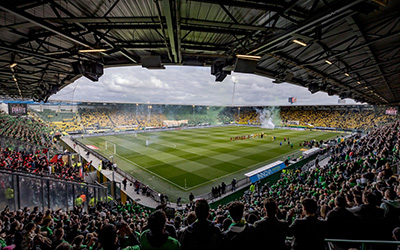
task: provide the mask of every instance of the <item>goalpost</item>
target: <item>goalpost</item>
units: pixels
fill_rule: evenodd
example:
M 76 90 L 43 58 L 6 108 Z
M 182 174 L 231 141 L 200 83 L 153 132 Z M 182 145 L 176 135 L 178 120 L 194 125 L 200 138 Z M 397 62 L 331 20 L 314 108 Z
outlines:
M 116 154 L 116 144 L 115 144 L 111 142 L 105 141 L 105 151 L 108 152 L 113 152 L 113 154 Z

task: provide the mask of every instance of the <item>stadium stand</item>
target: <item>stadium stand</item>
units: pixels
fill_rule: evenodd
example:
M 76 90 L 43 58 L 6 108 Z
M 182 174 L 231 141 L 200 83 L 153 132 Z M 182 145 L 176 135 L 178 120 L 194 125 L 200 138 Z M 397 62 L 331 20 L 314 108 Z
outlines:
M 10 116 L 4 113 L 0 113 L 0 121 L 2 125 L 0 132 L 1 145 L 0 146 L 0 169 L 19 171 L 41 175 L 50 175 L 56 178 L 81 181 L 83 177 L 78 164 L 68 160 L 69 152 L 64 153 L 60 151 L 55 143 L 54 130 L 50 128 L 47 124 L 37 119 L 30 117 L 16 117 Z M 63 157 L 64 154 L 67 158 Z
M 182 105 L 117 104 L 113 105 L 93 105 L 83 104 L 78 106 L 78 112 L 58 111 L 46 109 L 41 112 L 35 111 L 39 118 L 51 124 L 55 131 L 71 133 L 84 132 L 94 133 L 112 131 L 122 131 L 147 128 L 159 128 L 168 126 L 162 122 L 168 120 L 174 120 L 176 121 L 185 120 L 189 121 L 186 126 L 208 125 L 237 123 L 238 124 L 249 124 L 260 125 L 264 118 L 269 119 L 269 117 L 263 117 L 263 111 L 266 108 L 242 107 L 213 107 Z M 383 124 L 394 121 L 397 116 L 385 114 L 385 110 L 379 108 L 365 107 L 361 106 L 299 106 L 274 108 L 274 118 L 273 122 L 278 126 L 298 126 L 308 128 L 343 130 L 368 130 Z
M 80 120 L 78 116 L 79 115 L 74 112 L 65 110 L 58 111 L 49 109 L 45 109 L 41 112 L 37 111 L 33 111 L 33 114 L 37 115 L 38 118 L 47 123 L 55 130 L 53 131 L 62 132 L 67 132 L 67 133 L 76 131 L 80 131 L 83 129 L 80 125 Z
M 260 186 L 256 185 L 236 202 L 221 205 L 214 209 L 210 209 L 207 201 L 200 200 L 187 204 L 180 212 L 162 204 L 153 213 L 134 203 L 119 204 L 115 206 L 103 203 L 93 204 L 87 212 L 78 206 L 69 211 L 55 210 L 44 211 L 24 209 L 14 211 L 6 207 L 0 215 L 2 243 L 3 247 L 15 244 L 17 249 L 68 249 L 140 249 L 150 249 L 163 246 L 169 249 L 237 249 L 235 240 L 240 239 L 241 243 L 249 246 L 262 237 L 267 245 L 274 246 L 274 249 L 288 249 L 286 244 L 291 241 L 293 249 L 323 249 L 327 238 L 346 240 L 393 240 L 392 235 L 393 230 L 400 226 L 399 216 L 400 204 L 397 198 L 400 191 L 397 171 L 400 145 L 400 121 L 372 129 L 366 136 L 357 135 L 338 142 L 330 151 L 331 157 L 327 164 L 323 165 L 316 164 L 308 168 L 284 171 L 276 183 Z M 342 248 L 359 247 L 358 242 L 330 242 L 333 249 Z M 385 245 L 383 249 L 391 249 L 391 245 Z M 292 240 L 287 240 L 286 236 L 292 236 Z
M 83 180 L 83 176 L 80 173 L 78 164 L 68 164 L 62 160 L 62 154 L 56 155 L 51 159 L 47 159 L 47 150 L 39 151 L 31 152 L 33 151 L 19 151 L 13 150 L 9 148 L 0 148 L 0 169 L 5 169 L 14 170 L 37 174 L 42 175 L 51 175 L 55 177 L 60 178 L 81 181 Z
M 396 118 L 390 115 L 386 115 L 381 111 L 353 111 L 349 112 L 346 110 L 295 110 L 292 109 L 288 110 L 282 110 L 280 114 L 283 124 L 290 120 L 293 121 L 298 121 L 300 126 L 324 127 L 328 128 L 351 129 L 357 129 L 364 130 L 371 129 L 380 125 L 392 121 Z
M 32 118 L 15 117 L 4 113 L 0 111 L 0 124 L 2 124 L 0 131 L 0 136 L 10 137 L 22 141 L 27 142 L 41 146 L 46 147 L 52 147 L 52 137 L 49 135 L 52 131 L 47 124 L 36 119 Z

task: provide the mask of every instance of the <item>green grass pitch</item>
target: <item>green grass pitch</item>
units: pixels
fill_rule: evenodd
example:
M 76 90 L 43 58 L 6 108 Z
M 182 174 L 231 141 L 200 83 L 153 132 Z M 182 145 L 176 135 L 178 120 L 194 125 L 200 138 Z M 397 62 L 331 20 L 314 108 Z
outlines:
M 233 176 L 243 179 L 243 174 L 277 160 L 285 160 L 288 155 L 293 157 L 301 154 L 299 143 L 305 140 L 325 140 L 329 138 L 336 137 L 336 133 L 288 130 L 280 129 L 270 130 L 257 127 L 232 126 L 210 128 L 189 129 L 159 132 L 153 132 L 123 135 L 88 137 L 80 140 L 85 144 L 97 146 L 103 155 L 109 156 L 113 154 L 112 146 L 105 152 L 105 141 L 116 144 L 116 154 L 114 158 L 120 168 L 146 183 L 152 183 L 154 187 L 163 188 L 169 186 L 173 187 L 170 191 L 176 190 L 185 191 L 193 190 L 205 185 L 225 181 L 229 183 Z M 231 141 L 231 137 L 253 134 L 262 132 L 266 134 L 263 139 L 259 138 Z M 289 137 L 294 144 L 293 150 L 283 141 L 284 137 Z M 156 182 L 165 182 L 160 187 Z M 284 144 L 280 148 L 280 140 Z M 276 135 L 276 141 L 271 140 Z M 145 145 L 148 140 L 148 146 Z

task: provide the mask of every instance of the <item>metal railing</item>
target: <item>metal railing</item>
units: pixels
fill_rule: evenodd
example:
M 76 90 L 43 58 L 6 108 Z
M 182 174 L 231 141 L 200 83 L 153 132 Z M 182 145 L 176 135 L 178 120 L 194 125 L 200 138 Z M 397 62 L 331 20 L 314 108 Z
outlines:
M 327 243 L 334 243 L 332 244 L 339 243 L 348 243 L 352 245 L 351 249 L 350 247 L 340 248 L 341 249 L 349 249 L 370 250 L 372 246 L 377 245 L 396 245 L 400 246 L 400 241 L 396 241 L 378 240 L 360 240 L 340 239 L 334 239 L 326 238 L 323 240 Z M 291 242 L 293 239 L 293 237 L 286 237 L 286 242 Z M 327 248 L 330 249 L 335 248 L 333 247 L 331 248 Z M 381 249 L 385 249 L 383 248 L 378 248 Z
M 0 181 L 5 184 L 0 189 L 0 204 L 4 206 L 8 205 L 12 209 L 16 210 L 22 208 L 27 207 L 31 208 L 38 207 L 43 211 L 47 208 L 68 210 L 73 208 L 75 204 L 75 199 L 79 196 L 84 195 L 87 201 L 83 203 L 84 209 L 88 210 L 88 204 L 90 200 L 94 198 L 97 201 L 107 201 L 107 189 L 99 185 L 92 184 L 67 180 L 56 179 L 46 175 L 40 175 L 6 169 L 0 169 Z
M 361 247 L 361 250 L 367 250 L 371 248 L 371 246 L 376 245 L 399 245 L 400 247 L 400 241 L 390 241 L 372 240 L 355 240 L 337 239 L 325 239 L 325 242 L 338 243 L 353 243 Z

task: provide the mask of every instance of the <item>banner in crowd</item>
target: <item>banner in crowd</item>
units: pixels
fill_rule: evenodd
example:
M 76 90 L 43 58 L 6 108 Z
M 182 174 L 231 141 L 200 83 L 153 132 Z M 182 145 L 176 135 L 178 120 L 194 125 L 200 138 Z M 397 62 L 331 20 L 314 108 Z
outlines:
M 188 125 L 188 120 L 163 120 L 163 126 L 172 127 L 177 127 L 183 125 Z
M 8 103 L 8 114 L 13 116 L 20 115 L 26 115 L 27 113 L 27 104 L 25 103 Z
M 298 121 L 291 120 L 287 120 L 285 124 L 292 125 L 300 125 L 300 122 Z

